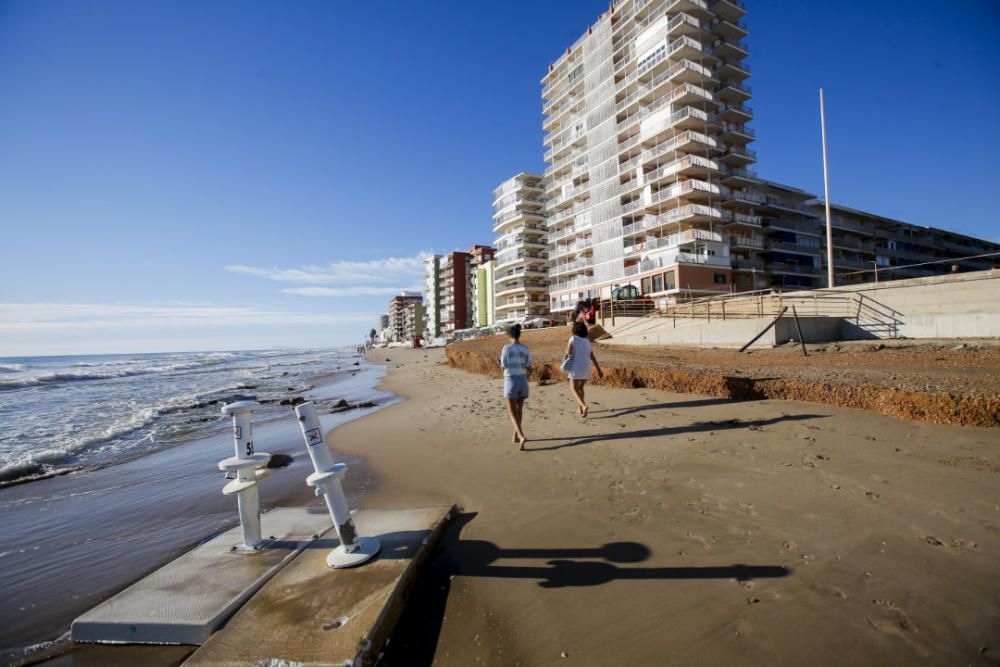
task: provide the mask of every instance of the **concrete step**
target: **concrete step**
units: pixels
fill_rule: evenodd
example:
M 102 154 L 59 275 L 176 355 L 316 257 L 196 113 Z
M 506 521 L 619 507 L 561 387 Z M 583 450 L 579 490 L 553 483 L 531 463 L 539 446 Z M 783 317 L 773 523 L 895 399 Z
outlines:
M 221 630 L 214 635 L 184 663 L 186 667 L 266 665 L 371 665 L 391 634 L 419 568 L 428 555 L 454 511 L 449 505 L 417 509 L 357 511 L 353 516 L 359 535 L 379 537 L 383 548 L 377 560 L 358 568 L 333 570 L 325 562 L 328 552 L 340 543 L 336 539 L 324 538 L 313 544 L 262 588 Z

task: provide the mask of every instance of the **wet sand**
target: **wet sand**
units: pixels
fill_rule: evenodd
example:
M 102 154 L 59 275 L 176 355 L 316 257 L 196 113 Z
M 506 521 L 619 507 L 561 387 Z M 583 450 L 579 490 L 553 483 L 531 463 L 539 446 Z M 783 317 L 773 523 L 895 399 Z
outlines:
M 389 665 L 896 664 L 997 664 L 1000 658 L 1000 430 L 913 422 L 865 411 L 792 401 L 741 401 L 644 389 L 587 388 L 592 415 L 580 419 L 562 382 L 532 387 L 524 414 L 529 452 L 517 452 L 501 399 L 501 381 L 447 367 L 442 350 L 375 350 L 370 361 L 391 367 L 384 388 L 411 399 L 337 429 L 328 439 L 334 451 L 363 457 L 381 480 L 363 504 L 373 508 L 455 502 L 464 507 L 418 585 L 385 659 Z

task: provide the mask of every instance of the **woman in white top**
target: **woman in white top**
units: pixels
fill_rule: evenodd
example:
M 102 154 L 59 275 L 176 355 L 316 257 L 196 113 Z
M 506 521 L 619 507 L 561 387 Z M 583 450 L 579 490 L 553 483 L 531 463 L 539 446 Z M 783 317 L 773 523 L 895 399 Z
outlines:
M 573 335 L 568 342 L 566 353 L 572 360 L 568 370 L 571 392 L 578 405 L 578 410 L 581 416 L 586 417 L 588 409 L 585 399 L 584 391 L 585 384 L 589 377 L 592 362 L 597 371 L 598 377 L 603 378 L 603 373 L 596 358 L 593 353 L 591 341 L 588 339 L 586 323 L 579 321 L 573 325 Z

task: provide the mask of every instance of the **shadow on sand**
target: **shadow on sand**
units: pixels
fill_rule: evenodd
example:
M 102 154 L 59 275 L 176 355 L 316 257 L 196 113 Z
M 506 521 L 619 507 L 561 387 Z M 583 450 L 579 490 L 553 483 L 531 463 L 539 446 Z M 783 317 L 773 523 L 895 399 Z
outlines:
M 600 586 L 615 580 L 656 580 L 735 579 L 746 581 L 761 578 L 786 577 L 793 572 L 788 568 L 770 565 L 758 566 L 739 564 L 724 566 L 678 567 L 638 567 L 634 565 L 648 560 L 651 554 L 647 546 L 634 542 L 611 543 L 592 548 L 506 549 L 486 541 L 461 539 L 461 531 L 476 517 L 476 513 L 462 513 L 451 522 L 416 583 L 380 665 L 432 665 L 454 576 L 537 580 L 540 588 L 588 587 Z M 526 565 L 499 565 L 495 561 L 530 559 L 545 563 Z
M 596 419 L 604 419 L 615 418 L 650 410 L 655 410 L 677 408 L 690 408 L 716 405 L 742 403 L 746 401 L 728 398 L 708 398 L 693 400 L 648 404 L 624 408 L 611 408 L 599 410 L 590 410 L 589 415 L 602 415 L 592 417 Z
M 830 415 L 812 414 L 782 416 L 768 419 L 749 420 L 745 421 L 734 419 L 717 421 L 697 422 L 685 426 L 645 429 L 633 431 L 621 431 L 578 438 L 549 438 L 529 439 L 526 446 L 526 451 L 532 452 L 547 451 L 601 442 L 617 440 L 678 435 L 688 433 L 704 432 L 744 428 L 757 428 L 787 421 L 797 421 L 829 417 Z M 532 447 L 533 443 L 566 441 L 561 444 L 539 447 Z

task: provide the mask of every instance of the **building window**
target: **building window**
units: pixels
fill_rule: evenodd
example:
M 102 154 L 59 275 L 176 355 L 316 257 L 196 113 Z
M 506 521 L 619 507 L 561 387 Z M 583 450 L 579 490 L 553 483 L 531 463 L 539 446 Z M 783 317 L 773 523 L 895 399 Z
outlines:
M 663 291 L 663 274 L 657 274 L 652 277 L 653 293 Z
M 651 291 L 651 277 L 646 277 L 641 280 L 642 292 L 644 294 L 649 294 Z
M 727 280 L 726 279 L 726 275 L 723 273 L 714 273 L 714 282 L 717 284 L 726 284 Z
M 676 286 L 675 273 L 671 271 L 664 274 L 664 290 L 674 290 Z

